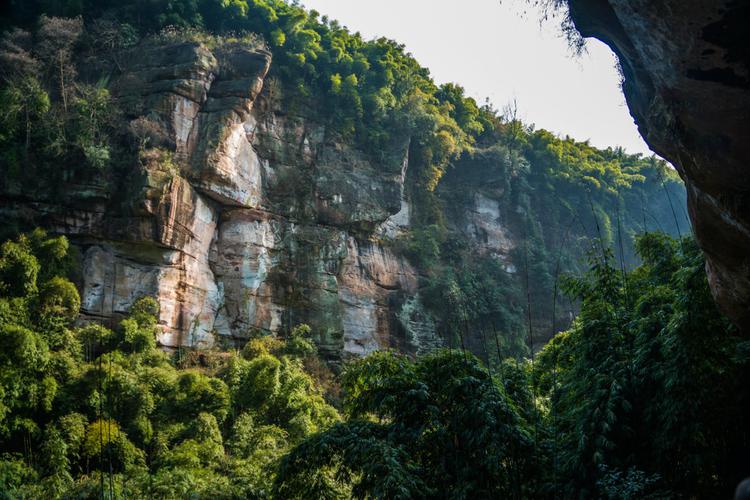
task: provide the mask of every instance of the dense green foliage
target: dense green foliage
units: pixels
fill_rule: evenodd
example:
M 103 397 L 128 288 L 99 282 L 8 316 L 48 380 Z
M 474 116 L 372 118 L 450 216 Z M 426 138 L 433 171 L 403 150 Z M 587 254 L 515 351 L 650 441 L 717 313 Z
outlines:
M 34 36 L 17 28 L 5 33 L 0 43 L 0 161 L 4 175 L 0 187 L 13 193 L 31 179 L 44 179 L 43 185 L 51 190 L 59 189 L 62 181 L 99 172 L 109 166 L 117 155 L 111 153 L 118 147 L 113 138 L 116 110 L 112 103 L 104 82 L 87 84 L 77 78 L 76 52 L 84 31 L 82 19 L 53 18 L 41 16 Z
M 536 345 L 569 324 L 569 314 L 576 311 L 576 304 L 565 303 L 558 282 L 562 274 L 581 274 L 586 268 L 585 254 L 592 248 L 615 248 L 615 257 L 621 267 L 631 268 L 641 261 L 635 252 L 635 236 L 643 231 L 660 230 L 677 237 L 690 226 L 684 210 L 685 190 L 676 173 L 662 161 L 624 153 L 621 149 L 600 149 L 510 120 L 512 112 L 505 119 L 486 114 L 487 121 L 493 124 L 477 141 L 473 149 L 454 161 L 434 196 L 426 192 L 429 202 L 421 204 L 416 228 L 410 236 L 407 251 L 426 272 L 424 299 L 443 329 L 453 332 L 468 332 L 465 339 L 449 338 L 453 346 L 464 344 L 487 361 L 499 362 L 504 356 L 521 354 L 532 339 Z M 467 234 L 466 207 L 474 207 L 476 196 L 482 196 L 497 207 L 499 223 L 513 243 L 509 262 L 476 251 L 486 243 L 479 235 Z
M 158 303 L 148 298 L 139 299 L 114 331 L 96 323 L 73 327 L 80 303 L 76 288 L 63 276 L 72 264 L 66 239 L 37 231 L 3 243 L 0 256 L 0 333 L 4 347 L 0 361 L 0 489 L 7 498 L 115 496 L 137 498 L 231 497 L 324 498 L 475 498 L 564 496 L 617 498 L 710 497 L 717 492 L 729 492 L 746 471 L 741 455 L 750 443 L 744 424 L 750 414 L 748 369 L 750 346 L 717 311 L 708 291 L 702 255 L 690 238 L 675 240 L 658 233 L 646 233 L 636 243 L 643 264 L 629 272 L 615 266 L 608 250 L 592 253 L 590 270 L 583 278 L 566 278 L 565 289 L 581 301 L 581 311 L 571 329 L 555 337 L 533 361 L 506 361 L 486 367 L 466 350 L 443 350 L 415 359 L 385 351 L 348 364 L 341 376 L 343 419 L 325 400 L 321 384 L 332 390 L 336 385 L 320 363 L 307 326 L 297 327 L 284 338 L 260 337 L 250 340 L 240 353 L 179 352 L 171 357 L 156 348 Z
M 385 352 L 374 354 L 349 366 L 343 377 L 347 421 L 309 439 L 284 458 L 277 483 L 278 498 L 339 498 L 343 493 L 358 498 L 492 498 L 519 497 L 530 492 L 522 485 L 533 478 L 535 467 L 529 415 L 534 413 L 530 399 L 508 391 L 482 367 L 476 359 L 457 352 L 439 351 L 412 361 L 401 355 Z
M 329 133 L 354 143 L 378 161 L 401 161 L 390 154 L 409 142 L 408 196 L 414 207 L 412 233 L 394 244 L 422 270 L 421 296 L 450 347 L 415 360 L 392 353 L 379 353 L 345 366 L 340 416 L 333 377 L 317 357 L 306 326 L 298 327 L 283 339 L 262 337 L 251 340 L 240 353 L 164 353 L 156 348 L 158 303 L 143 297 L 119 324 L 75 326 L 81 299 L 66 275 L 74 264 L 65 238 L 49 238 L 40 230 L 2 244 L 0 258 L 0 493 L 4 498 L 95 497 L 101 493 L 130 498 L 241 497 L 317 498 L 362 497 L 434 498 L 565 497 L 643 498 L 647 496 L 710 497 L 728 492 L 743 473 L 741 452 L 750 444 L 747 430 L 750 347 L 718 313 L 709 295 L 701 254 L 691 239 L 639 233 L 658 229 L 679 236 L 685 193 L 674 172 L 660 161 L 553 136 L 467 98 L 456 84 L 437 86 L 403 47 L 388 39 L 366 41 L 332 21 L 282 0 L 218 0 L 54 1 L 11 1 L 3 13 L 3 25 L 29 28 L 5 30 L 0 48 L 0 162 L 4 192 L 21 193 L 29 179 L 42 179 L 53 189 L 92 176 L 116 177 L 133 148 L 122 138 L 116 103 L 110 101 L 106 81 L 90 82 L 77 74 L 90 53 L 114 53 L 152 35 L 207 40 L 206 29 L 220 37 L 261 35 L 275 59 L 268 83 L 287 110 L 327 124 Z M 493 256 L 476 254 L 456 227 L 451 208 L 468 205 L 457 197 L 478 191 L 498 198 L 501 217 L 515 238 L 514 271 Z M 531 345 L 562 327 L 581 308 L 570 329 L 554 338 L 533 362 L 521 360 Z M 566 288 L 570 299 L 563 309 L 559 288 Z M 591 250 L 590 266 L 578 257 Z
M 702 254 L 692 239 L 674 240 L 656 232 L 638 238 L 637 248 L 645 263 L 628 274 L 615 267 L 608 251 L 592 257 L 592 268 L 584 278 L 568 280 L 567 290 L 582 300 L 581 312 L 570 330 L 554 338 L 543 350 L 535 371 L 537 389 L 548 398 L 551 429 L 555 437 L 553 452 L 557 464 L 555 484 L 569 495 L 605 495 L 618 499 L 631 487 L 629 498 L 640 498 L 663 491 L 675 496 L 707 498 L 730 495 L 734 486 L 747 471 L 743 454 L 750 440 L 745 424 L 750 413 L 747 373 L 750 360 L 747 341 L 719 314 L 708 290 Z
M 251 340 L 241 353 L 203 353 L 204 363 L 190 362 L 197 358 L 172 356 L 156 349 L 156 315 L 160 306 L 151 298 L 139 299 L 114 331 L 93 322 L 81 327 L 72 326 L 81 303 L 75 286 L 62 275 L 69 264 L 66 238 L 48 238 L 41 230 L 3 244 L 0 259 L 0 336 L 3 346 L 0 362 L 0 492 L 3 498 L 56 498 L 66 495 L 87 498 L 98 496 L 103 482 L 106 495 L 135 498 L 183 498 L 193 495 L 243 498 L 266 497 L 270 491 L 278 461 L 291 446 L 339 421 L 338 411 L 325 402 L 320 387 L 305 370 L 305 366 L 320 367 L 308 327 L 298 327 L 284 340 L 265 337 Z
M 659 233 L 648 233 L 638 239 L 638 251 L 644 263 L 630 273 L 614 267 L 609 250 L 591 257 L 591 269 L 583 278 L 566 280 L 567 291 L 582 300 L 581 313 L 570 330 L 555 337 L 534 362 L 504 362 L 490 372 L 473 357 L 458 351 L 442 351 L 411 361 L 397 355 L 380 352 L 350 366 L 343 377 L 347 421 L 308 439 L 284 458 L 276 486 L 281 497 L 303 498 L 309 490 L 321 498 L 337 498 L 342 494 L 394 498 L 545 498 L 710 498 L 728 495 L 747 471 L 743 455 L 750 441 L 745 424 L 750 413 L 747 372 L 750 361 L 749 345 L 717 311 L 707 286 L 701 253 L 690 238 L 675 240 Z

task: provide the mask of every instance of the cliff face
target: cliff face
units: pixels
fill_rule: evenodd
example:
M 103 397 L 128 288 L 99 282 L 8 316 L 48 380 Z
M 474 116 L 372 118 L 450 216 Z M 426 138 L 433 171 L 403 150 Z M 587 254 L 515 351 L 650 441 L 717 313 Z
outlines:
M 593 241 L 612 246 L 618 239 L 623 266 L 633 262 L 633 234 L 653 228 L 679 234 L 671 201 L 684 199 L 684 188 L 673 178 L 664 185 L 665 166 L 615 150 L 600 150 L 541 131 L 520 131 L 510 139 L 501 123 L 455 159 L 433 193 L 424 184 L 425 161 L 419 140 L 393 132 L 385 146 L 365 152 L 356 147 L 357 139 L 343 139 L 335 125 L 323 126 L 325 112 L 279 96 L 279 82 L 267 76 L 272 63 L 269 53 L 231 42 L 204 43 L 150 40 L 103 58 L 99 53 L 80 53 L 77 65 L 85 82 L 107 81 L 116 117 L 107 132 L 117 152 L 107 168 L 77 168 L 78 154 L 24 176 L 8 176 L 0 182 L 0 215 L 9 222 L 6 233 L 38 226 L 70 237 L 82 260 L 79 282 L 84 319 L 99 319 L 114 324 L 140 296 L 152 295 L 160 302 L 161 346 L 227 347 L 242 345 L 254 332 L 283 333 L 300 323 L 309 324 L 323 353 L 331 360 L 389 347 L 417 354 L 445 343 L 464 346 L 485 358 L 524 354 L 531 343 L 537 347 L 569 322 L 576 305 L 561 306 L 556 279 L 564 272 L 579 274 L 587 268 L 585 257 Z M 605 177 L 630 187 L 614 190 Z M 584 189 L 587 178 L 597 190 Z M 25 182 L 37 174 L 37 184 Z
M 260 108 L 257 101 L 271 61 L 269 54 L 238 47 L 210 50 L 200 44 L 186 43 L 135 50 L 122 56 L 120 76 L 109 86 L 132 128 L 148 145 L 126 183 L 127 193 L 110 193 L 103 180 L 69 187 L 63 205 L 25 199 L 5 207 L 8 217 L 24 218 L 70 236 L 82 253 L 82 310 L 86 316 L 109 318 L 125 313 L 136 298 L 151 294 L 160 301 L 161 344 L 168 347 L 231 345 L 248 338 L 254 329 L 273 333 L 303 322 L 311 324 L 322 349 L 332 355 L 366 353 L 386 346 L 418 351 L 420 335 L 430 342 L 433 327 L 421 320 L 407 299 L 416 293 L 417 273 L 409 263 L 378 242 L 374 234 L 394 236 L 408 221 L 408 206 L 404 199 L 404 182 L 408 164 L 406 139 L 382 156 L 389 159 L 376 165 L 353 147 L 327 136 L 325 128 L 309 120 L 279 111 L 269 100 Z
M 724 312 L 743 328 L 750 327 L 750 179 L 747 173 L 750 157 L 748 118 L 750 114 L 750 33 L 745 25 L 750 15 L 749 2 L 739 0 L 660 2 L 641 0 L 569 0 L 571 16 L 582 35 L 599 38 L 610 46 L 618 56 L 624 73 L 624 91 L 629 107 L 644 138 L 655 151 L 672 162 L 687 184 L 689 212 L 696 235 L 707 256 L 707 271 L 714 296 Z

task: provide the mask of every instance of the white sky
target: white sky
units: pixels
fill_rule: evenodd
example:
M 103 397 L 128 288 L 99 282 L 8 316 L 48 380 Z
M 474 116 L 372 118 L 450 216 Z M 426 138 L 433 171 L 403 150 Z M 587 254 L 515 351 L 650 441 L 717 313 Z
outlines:
M 620 90 L 614 54 L 598 40 L 588 40 L 588 53 L 578 57 L 573 57 L 554 20 L 540 25 L 538 12 L 523 13 L 527 4 L 522 0 L 306 0 L 301 0 L 305 6 L 337 20 L 352 31 L 358 31 L 367 39 L 385 36 L 405 45 L 422 66 L 428 67 L 437 83 L 457 82 L 481 105 L 488 96 L 495 108 L 500 110 L 515 97 L 521 120 L 561 135 L 569 135 L 579 140 L 589 140 L 596 147 L 622 146 L 629 152 L 651 154 L 637 131 Z

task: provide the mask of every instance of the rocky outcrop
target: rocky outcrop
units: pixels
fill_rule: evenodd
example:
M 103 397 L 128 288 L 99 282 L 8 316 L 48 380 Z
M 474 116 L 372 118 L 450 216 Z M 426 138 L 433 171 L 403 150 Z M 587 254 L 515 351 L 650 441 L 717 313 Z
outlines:
M 697 238 L 706 253 L 708 275 L 713 294 L 723 311 L 744 329 L 750 328 L 750 176 L 746 173 L 750 162 L 750 140 L 748 122 L 750 114 L 750 33 L 746 26 L 750 13 L 748 1 L 728 0 L 710 2 L 698 0 L 659 2 L 644 0 L 569 0 L 570 14 L 577 28 L 584 36 L 597 38 L 608 44 L 618 56 L 624 76 L 623 88 L 629 107 L 642 135 L 653 150 L 671 161 L 687 184 L 689 212 Z
M 363 355 L 379 349 L 383 345 L 397 347 L 403 350 L 419 350 L 423 347 L 414 332 L 426 328 L 433 329 L 424 336 L 434 336 L 434 327 L 426 317 L 415 325 L 403 320 L 403 307 L 407 300 L 417 293 L 417 274 L 414 268 L 387 248 L 370 242 L 359 242 L 350 236 L 347 240 L 347 253 L 343 263 L 338 293 L 343 309 L 343 322 L 345 334 L 345 351 Z M 391 311 L 395 302 L 400 304 L 395 316 Z M 396 334 L 407 331 L 412 336 L 403 338 Z M 374 336 L 369 332 L 377 332 Z
M 160 344 L 168 348 L 240 345 L 256 332 L 282 333 L 299 323 L 310 323 L 321 350 L 333 359 L 389 347 L 419 353 L 438 344 L 431 318 L 412 302 L 417 290 L 417 270 L 385 245 L 408 227 L 410 207 L 403 190 L 408 166 L 408 138 L 399 139 L 378 163 L 309 118 L 287 114 L 261 93 L 270 62 L 270 54 L 240 46 L 225 46 L 211 50 L 196 42 L 139 47 L 119 57 L 120 72 L 109 86 L 125 115 L 126 128 L 140 145 L 140 155 L 116 191 L 106 179 L 93 179 L 90 186 L 71 186 L 62 202 L 33 195 L 3 207 L 3 213 L 16 220 L 24 219 L 68 235 L 81 252 L 81 288 L 83 317 L 114 322 L 141 296 L 154 295 L 160 303 Z
M 210 47 L 194 42 L 158 42 L 155 38 L 116 56 L 112 66 L 94 56 L 84 72 L 88 81 L 101 81 L 104 73 L 117 106 L 116 163 L 104 171 L 64 165 L 58 187 L 51 181 L 34 186 L 0 182 L 0 215 L 22 229 L 39 226 L 69 237 L 80 252 L 83 320 L 99 319 L 113 326 L 140 296 L 154 295 L 160 303 L 160 343 L 164 348 L 240 346 L 257 333 L 283 334 L 299 323 L 309 324 L 323 353 L 332 361 L 388 347 L 419 354 L 443 345 L 462 345 L 488 358 L 487 334 L 494 336 L 496 356 L 523 353 L 526 333 L 524 308 L 534 310 L 529 341 L 536 347 L 569 322 L 572 308 L 550 307 L 550 249 L 569 248 L 570 262 L 584 254 L 592 233 L 577 233 L 578 247 L 565 241 L 562 220 L 544 221 L 550 209 L 543 183 L 531 188 L 531 163 L 499 143 L 480 144 L 453 162 L 432 197 L 418 188 L 420 173 L 410 169 L 410 137 L 394 137 L 389 144 L 367 153 L 315 119 L 325 113 L 279 101 L 273 80 L 266 80 L 272 62 L 269 53 L 229 42 Z M 528 270 L 529 253 L 536 266 Z

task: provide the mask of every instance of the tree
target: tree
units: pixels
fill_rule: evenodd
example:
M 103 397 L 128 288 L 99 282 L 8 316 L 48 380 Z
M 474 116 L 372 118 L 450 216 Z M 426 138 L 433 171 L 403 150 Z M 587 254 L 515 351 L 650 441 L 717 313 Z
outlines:
M 82 151 L 90 165 L 98 169 L 104 168 L 110 160 L 109 135 L 108 125 L 112 122 L 114 110 L 111 105 L 108 89 L 98 86 L 94 87 L 84 86 L 80 92 L 80 96 L 75 99 L 75 143 Z
M 81 17 L 69 19 L 42 15 L 39 21 L 39 28 L 36 35 L 37 39 L 36 51 L 39 59 L 45 62 L 47 75 L 50 80 L 56 82 L 59 96 L 63 104 L 63 110 L 67 114 L 69 96 L 71 92 L 72 83 L 76 75 L 75 67 L 72 62 L 74 45 L 83 31 L 83 21 Z
M 740 429 L 749 414 L 745 391 L 737 386 L 750 361 L 734 328 L 721 316 L 711 298 L 706 279 L 703 257 L 693 239 L 687 238 L 676 241 L 663 234 L 646 233 L 636 241 L 643 264 L 628 274 L 616 269 L 609 254 L 592 258 L 591 271 L 583 278 L 570 280 L 568 290 L 581 300 L 581 313 L 570 330 L 556 337 L 542 352 L 537 365 L 539 386 L 551 399 L 557 465 L 556 477 L 565 483 L 568 493 L 610 496 L 618 492 L 641 497 L 660 491 L 664 494 L 710 496 L 720 490 L 729 495 L 742 473 L 736 467 L 739 450 L 748 445 L 748 435 Z
M 412 361 L 403 356 L 388 352 L 376 353 L 349 366 L 343 378 L 348 421 L 309 438 L 297 447 L 283 460 L 275 488 L 277 494 L 289 498 L 301 498 L 311 493 L 320 498 L 334 498 L 349 491 L 356 498 L 374 497 L 403 498 L 449 495 L 455 498 L 495 498 L 501 496 L 521 496 L 534 461 L 528 423 L 519 415 L 517 407 L 522 401 L 513 401 L 473 356 L 456 352 L 441 351 Z
M 32 77 L 27 77 L 18 83 L 12 82 L 0 91 L 0 104 L 3 110 L 0 120 L 2 125 L 0 135 L 0 144 L 5 143 L 7 148 L 5 154 L 7 159 L 11 162 L 21 160 L 14 157 L 7 158 L 13 148 L 12 142 L 16 140 L 18 132 L 23 132 L 24 154 L 28 155 L 31 144 L 33 124 L 39 122 L 50 109 L 50 99 L 37 80 Z

